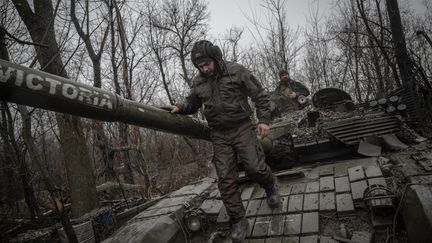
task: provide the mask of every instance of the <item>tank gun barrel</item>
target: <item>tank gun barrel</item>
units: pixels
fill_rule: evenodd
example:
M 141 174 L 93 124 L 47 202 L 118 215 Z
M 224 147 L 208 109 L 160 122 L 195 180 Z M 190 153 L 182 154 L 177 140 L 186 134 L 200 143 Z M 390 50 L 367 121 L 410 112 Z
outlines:
M 0 59 L 0 100 L 44 109 L 99 120 L 112 122 L 117 121 L 176 134 L 188 136 L 195 138 L 208 140 L 210 129 L 204 121 L 186 116 L 176 114 L 172 114 L 164 110 L 122 98 L 114 93 L 88 85 L 77 82 L 48 73 L 11 63 L 4 60 Z

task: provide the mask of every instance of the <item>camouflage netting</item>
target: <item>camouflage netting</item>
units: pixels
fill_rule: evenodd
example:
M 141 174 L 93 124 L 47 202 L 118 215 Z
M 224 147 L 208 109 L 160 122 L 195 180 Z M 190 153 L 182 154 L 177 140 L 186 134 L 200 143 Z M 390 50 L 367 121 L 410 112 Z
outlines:
M 328 135 L 326 131 L 320 126 L 320 122 L 329 122 L 352 117 L 363 113 L 358 111 L 354 112 L 339 112 L 328 110 L 324 110 L 320 111 L 320 117 L 317 122 L 315 126 L 309 127 L 308 124 L 308 113 L 314 110 L 309 106 L 302 110 L 290 112 L 291 113 L 284 114 L 279 118 L 274 120 L 274 122 L 272 125 L 272 130 L 283 130 L 280 128 L 284 127 L 283 132 L 275 131 L 274 139 L 279 139 L 277 138 L 282 137 L 281 133 L 287 133 L 291 134 L 293 142 L 296 144 L 312 143 L 321 140 L 328 139 Z

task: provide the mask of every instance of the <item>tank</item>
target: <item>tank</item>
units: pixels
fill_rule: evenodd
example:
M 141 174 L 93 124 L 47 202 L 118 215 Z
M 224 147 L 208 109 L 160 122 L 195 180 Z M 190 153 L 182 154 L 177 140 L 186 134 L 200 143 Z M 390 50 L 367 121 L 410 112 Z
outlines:
M 317 91 L 312 98 L 312 105 L 274 120 L 270 126 L 270 135 L 260 141 L 267 156 L 268 162 L 272 168 L 279 169 L 288 168 L 296 164 L 327 159 L 356 152 L 358 145 L 364 145 L 363 140 L 368 137 L 399 133 L 402 127 L 400 119 L 393 115 L 400 111 L 395 109 L 390 112 L 384 112 L 376 108 L 388 106 L 386 102 L 378 106 L 368 106 L 373 109 L 355 109 L 351 97 L 346 92 L 333 88 L 328 88 Z M 194 138 L 209 140 L 210 130 L 205 121 L 187 116 L 176 114 L 172 114 L 164 110 L 122 98 L 114 93 L 77 82 L 61 77 L 5 61 L 0 59 L 0 98 L 5 101 L 98 120 L 111 122 L 116 121 Z M 401 107 L 405 104 L 394 103 L 393 107 Z M 399 143 L 393 136 L 390 142 Z M 302 104 L 306 99 L 302 97 Z
M 349 94 L 339 89 L 328 88 L 317 91 L 309 100 L 310 104 L 303 109 L 275 118 L 270 126 L 270 135 L 261 141 L 269 163 L 279 180 L 282 203 L 278 209 L 270 209 L 266 203 L 262 188 L 251 182 L 244 173 L 240 173 L 239 183 L 250 229 L 247 235 L 247 242 L 388 242 L 392 237 L 400 242 L 431 242 L 432 213 L 432 144 L 408 126 L 415 123 L 415 116 L 410 112 L 413 101 L 407 92 L 402 89 L 391 92 L 388 96 L 362 104 L 355 104 Z M 204 121 L 186 116 L 169 113 L 161 109 L 124 99 L 110 92 L 50 74 L 0 60 L 0 100 L 110 122 L 117 121 L 199 139 L 209 139 L 210 129 Z M 140 205 L 114 215 L 123 226 L 105 242 L 230 242 L 229 221 L 217 188 L 217 179 L 209 177 L 193 183 L 151 202 Z M 302 102 L 307 102 L 308 98 L 302 97 Z

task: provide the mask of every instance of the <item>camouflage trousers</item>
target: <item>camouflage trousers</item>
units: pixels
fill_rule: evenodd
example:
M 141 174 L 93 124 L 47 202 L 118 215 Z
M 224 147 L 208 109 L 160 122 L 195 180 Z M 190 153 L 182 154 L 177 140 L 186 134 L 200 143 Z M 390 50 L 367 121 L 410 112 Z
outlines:
M 244 165 L 245 171 L 249 178 L 261 185 L 265 189 L 271 189 L 274 185 L 276 180 L 270 168 L 265 162 L 265 156 L 260 143 L 257 138 L 256 129 L 254 125 L 249 120 L 245 123 L 241 124 L 237 128 L 223 131 L 212 130 L 211 137 L 214 151 L 213 162 L 215 166 L 218 177 L 218 186 L 220 193 L 228 214 L 233 223 L 245 216 L 245 209 L 242 203 L 241 196 L 237 180 L 238 174 L 237 159 Z

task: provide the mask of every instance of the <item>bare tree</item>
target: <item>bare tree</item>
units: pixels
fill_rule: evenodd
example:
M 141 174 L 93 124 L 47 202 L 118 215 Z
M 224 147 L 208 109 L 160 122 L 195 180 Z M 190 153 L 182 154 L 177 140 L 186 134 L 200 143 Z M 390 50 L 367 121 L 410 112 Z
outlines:
M 366 14 L 366 10 L 365 9 L 364 4 L 362 1 L 356 0 L 358 10 L 361 16 L 364 23 L 364 25 L 368 33 L 374 40 L 379 48 L 380 48 L 381 52 L 385 59 L 388 63 L 389 67 L 392 69 L 392 73 L 394 77 L 396 83 L 399 87 L 401 85 L 400 82 L 399 76 L 395 65 L 392 61 L 390 56 L 386 48 L 382 39 L 378 39 L 378 38 L 374 32 L 370 25 L 370 21 Z M 382 38 L 383 36 L 382 31 L 380 31 L 381 35 Z M 384 28 L 384 25 L 379 27 Z
M 234 26 L 227 30 L 225 34 L 222 39 L 222 43 L 220 46 L 224 55 L 224 59 L 232 61 L 236 62 L 239 61 L 241 55 L 238 50 L 240 49 L 239 43 L 241 39 L 244 32 L 244 28 L 236 27 Z
M 146 7 L 147 27 L 148 33 L 147 42 L 150 47 L 152 51 L 157 64 L 158 68 L 162 81 L 162 83 L 170 104 L 175 104 L 175 101 L 172 96 L 169 86 L 169 82 L 167 75 L 167 61 L 171 56 L 168 52 L 168 32 L 164 29 L 159 28 L 155 26 L 155 22 L 160 14 L 160 10 L 158 10 L 153 2 L 147 2 Z
M 72 217 L 78 217 L 97 207 L 98 202 L 92 164 L 88 154 L 88 151 L 85 145 L 86 143 L 82 133 L 81 123 L 79 119 L 72 116 L 61 114 L 56 114 L 61 139 L 61 143 L 65 158 L 73 204 L 72 205 Z M 67 77 L 67 74 L 63 67 L 63 63 L 59 55 L 59 48 L 56 40 L 53 22 L 54 22 L 55 11 L 51 1 L 45 0 L 38 1 L 34 3 L 34 13 L 27 1 L 21 0 L 14 0 L 13 2 L 19 14 L 27 27 L 34 42 L 46 44 L 49 48 L 36 47 L 37 58 L 44 70 L 51 73 L 65 77 Z M 37 16 L 45 16 L 43 19 Z
M 263 21 L 255 17 L 254 13 L 247 17 L 249 21 L 253 24 L 252 34 L 257 46 L 257 54 L 255 58 L 259 58 L 260 65 L 264 65 L 261 72 L 257 71 L 257 76 L 264 81 L 270 80 L 270 83 L 264 83 L 265 86 L 274 86 L 275 82 L 278 78 L 277 76 L 279 69 L 283 68 L 288 70 L 293 78 L 295 76 L 296 66 L 296 59 L 298 56 L 301 49 L 301 45 L 298 41 L 300 33 L 298 29 L 294 30 L 288 25 L 287 21 L 286 12 L 287 4 L 285 0 L 264 0 L 262 6 L 269 15 L 270 16 L 267 21 Z
M 171 48 L 179 59 L 181 68 L 182 76 L 185 81 L 191 88 L 192 84 L 190 72 L 187 63 L 189 54 L 191 50 L 193 43 L 206 36 L 206 21 L 209 17 L 206 4 L 201 0 L 176 0 L 174 1 L 164 1 L 161 7 L 161 11 L 159 15 L 152 19 L 152 23 L 156 28 L 168 32 L 168 36 L 167 47 Z
M 101 30 L 102 36 L 100 41 L 95 38 L 95 42 L 100 42 L 97 52 L 93 46 L 91 35 L 96 31 L 91 29 L 92 27 L 90 23 L 95 20 L 90 19 L 89 1 L 85 1 L 85 5 L 83 9 L 83 13 L 81 19 L 85 20 L 85 29 L 80 23 L 76 14 L 76 1 L 72 0 L 70 2 L 70 11 L 71 19 L 81 39 L 84 41 L 88 54 L 93 65 L 93 86 L 96 87 L 101 88 L 102 81 L 101 70 L 101 62 L 102 56 L 109 30 L 109 25 L 107 22 L 105 30 Z M 94 138 L 96 146 L 99 148 L 105 167 L 103 171 L 106 177 L 106 180 L 115 180 L 117 177 L 114 170 L 114 163 L 112 154 L 110 151 L 110 146 L 108 143 L 108 139 L 104 131 L 102 123 L 97 121 L 93 121 L 94 131 Z M 101 26 L 106 22 L 107 16 L 103 16 L 97 20 L 96 26 Z M 94 9 L 102 8 L 105 5 L 99 3 L 99 6 Z

